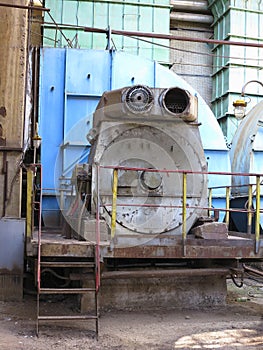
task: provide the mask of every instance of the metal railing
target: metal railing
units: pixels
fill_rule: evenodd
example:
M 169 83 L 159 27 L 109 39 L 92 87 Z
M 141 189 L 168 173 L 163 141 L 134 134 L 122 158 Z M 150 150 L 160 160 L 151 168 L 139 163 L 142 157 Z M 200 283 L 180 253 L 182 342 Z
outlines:
M 228 226 L 229 224 L 230 213 L 247 213 L 247 233 L 251 234 L 252 222 L 252 218 L 255 214 L 255 233 L 254 237 L 255 245 L 255 253 L 259 253 L 260 233 L 260 214 L 263 212 L 260 208 L 260 188 L 261 184 L 260 179 L 263 175 L 263 174 L 253 173 L 249 173 L 245 174 L 241 173 L 221 172 L 208 172 L 179 170 L 153 169 L 118 166 L 103 166 L 97 165 L 97 178 L 96 180 L 97 186 L 96 190 L 97 194 L 97 207 L 96 218 L 99 223 L 99 211 L 101 206 L 111 206 L 111 240 L 113 240 L 116 234 L 117 208 L 119 206 L 158 207 L 162 207 L 162 205 L 156 204 L 117 203 L 118 193 L 118 172 L 123 170 L 128 171 L 142 171 L 164 173 L 169 174 L 174 173 L 181 174 L 182 178 L 182 205 L 163 205 L 163 207 L 176 208 L 180 208 L 182 211 L 182 231 L 181 236 L 184 251 L 187 235 L 187 227 L 186 223 L 187 217 L 187 210 L 192 209 L 202 209 L 207 211 L 209 218 L 212 212 L 221 211 L 225 213 L 225 217 L 224 221 Z M 233 187 L 237 188 L 239 186 L 221 186 L 208 188 L 208 207 L 189 206 L 187 203 L 187 179 L 190 175 L 210 175 L 256 177 L 256 184 L 251 184 L 245 185 L 248 189 L 248 197 L 247 208 L 242 209 L 238 208 L 230 208 L 231 192 L 231 188 Z M 112 169 L 112 203 L 102 204 L 100 202 L 101 195 L 99 186 L 100 178 L 100 169 Z M 226 204 L 224 208 L 215 208 L 212 206 L 213 196 L 213 189 L 225 188 L 225 202 Z M 256 208 L 253 210 L 253 185 L 255 188 Z M 97 224 L 96 232 L 96 236 L 99 240 L 100 235 L 99 228 L 99 224 Z
M 40 268 L 41 246 L 41 233 L 42 225 L 41 227 L 42 222 L 41 218 L 42 214 L 42 168 L 41 164 L 31 164 L 27 169 L 27 199 L 26 222 L 26 230 L 27 240 L 33 239 L 33 233 L 35 225 L 34 214 L 37 209 L 38 214 L 37 231 L 38 242 L 37 251 L 37 290 L 39 293 L 40 287 Z M 38 198 L 36 201 L 36 192 Z

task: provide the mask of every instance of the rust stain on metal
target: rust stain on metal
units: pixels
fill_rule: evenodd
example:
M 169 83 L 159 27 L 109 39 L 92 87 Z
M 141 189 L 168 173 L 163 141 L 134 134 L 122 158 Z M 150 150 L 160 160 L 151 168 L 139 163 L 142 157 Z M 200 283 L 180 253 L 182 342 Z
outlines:
M 7 138 L 3 137 L 3 133 L 4 134 L 2 125 L 0 123 L 0 146 L 6 146 L 6 139 Z
M 111 256 L 117 258 L 186 258 L 190 259 L 201 258 L 205 259 L 210 258 L 226 259 L 249 258 L 262 258 L 263 254 L 263 250 L 260 251 L 259 254 L 255 254 L 254 249 L 254 243 L 250 240 L 241 242 L 240 240 L 220 240 L 220 245 L 218 240 L 210 240 L 209 242 L 202 240 L 192 240 L 192 242 L 187 242 L 185 255 L 182 254 L 182 247 L 180 244 L 176 245 L 162 246 L 140 246 L 125 248 L 113 248 L 113 250 L 105 253 L 106 256 Z
M 228 273 L 228 269 L 212 268 L 203 268 L 201 269 L 167 269 L 145 270 L 147 269 L 132 271 L 106 271 L 102 273 L 102 279 L 120 279 L 141 278 L 158 278 L 174 276 L 202 276 L 225 275 Z
M 0 115 L 5 118 L 6 116 L 6 108 L 3 106 L 1 106 L 0 109 Z
M 44 256 L 59 256 L 64 257 L 62 256 L 69 257 L 92 257 L 93 255 L 93 250 L 92 246 L 87 245 L 73 244 L 62 244 L 42 243 L 41 250 L 41 255 Z

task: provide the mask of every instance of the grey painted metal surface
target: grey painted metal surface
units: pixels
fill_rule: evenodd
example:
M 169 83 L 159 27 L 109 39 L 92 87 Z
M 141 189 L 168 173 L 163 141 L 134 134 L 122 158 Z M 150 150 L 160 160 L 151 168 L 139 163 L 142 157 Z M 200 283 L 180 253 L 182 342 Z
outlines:
M 0 221 L 0 270 L 3 270 L 9 273 L 18 273 L 23 271 L 24 257 L 24 248 L 25 226 L 25 219 L 2 218 Z
M 21 300 L 23 295 L 23 282 L 24 260 L 24 249 L 25 227 L 25 219 L 2 218 L 0 221 L 0 300 Z
M 233 172 L 244 173 L 263 173 L 263 101 L 261 101 L 249 112 L 241 122 L 234 136 L 230 153 L 231 164 Z M 240 187 L 233 187 L 232 192 L 233 196 L 248 196 L 248 188 L 246 185 L 256 183 L 255 177 L 239 176 L 232 176 L 232 186 L 242 186 Z M 261 194 L 261 201 L 260 206 L 263 207 L 263 187 L 262 185 L 260 190 Z M 261 226 L 263 223 L 263 214 L 261 214 L 260 218 Z M 252 191 L 255 195 L 255 186 Z
M 239 125 L 233 140 L 230 155 L 233 172 L 244 173 L 263 173 L 263 153 L 262 155 L 263 147 L 263 101 L 261 101 L 248 113 Z M 235 186 L 242 185 L 246 185 L 251 182 L 255 183 L 255 178 L 250 179 L 247 177 L 237 176 L 233 177 L 232 184 Z M 241 195 L 247 192 L 247 187 L 241 189 L 236 188 L 237 194 Z
M 96 202 L 97 180 L 95 163 L 103 167 L 108 165 L 159 170 L 166 169 L 169 173 L 141 171 L 130 171 L 120 170 L 118 182 L 118 205 L 116 234 L 138 234 L 152 235 L 168 232 L 174 235 L 181 234 L 182 224 L 182 212 L 180 208 L 182 201 L 182 175 L 171 171 L 181 170 L 201 172 L 207 169 L 206 159 L 201 141 L 198 124 L 193 122 L 197 120 L 197 99 L 189 94 L 185 95 L 185 103 L 180 99 L 176 100 L 178 94 L 186 91 L 176 88 L 166 89 L 148 88 L 143 85 L 135 85 L 131 87 L 119 89 L 104 93 L 94 114 L 92 132 L 96 131 L 96 136 L 92 142 L 89 163 L 92 167 L 92 184 L 90 192 L 92 205 Z M 206 210 L 201 209 L 207 206 L 207 174 L 188 174 L 187 185 L 187 205 L 191 208 L 186 215 L 186 231 L 188 232 L 198 218 L 206 215 Z M 111 227 L 113 209 L 111 204 L 112 198 L 112 169 L 101 168 L 99 180 L 101 203 L 104 209 L 101 215 Z M 172 100 L 172 112 L 168 109 L 171 104 L 166 104 L 168 95 Z M 146 241 L 150 239 L 147 235 Z

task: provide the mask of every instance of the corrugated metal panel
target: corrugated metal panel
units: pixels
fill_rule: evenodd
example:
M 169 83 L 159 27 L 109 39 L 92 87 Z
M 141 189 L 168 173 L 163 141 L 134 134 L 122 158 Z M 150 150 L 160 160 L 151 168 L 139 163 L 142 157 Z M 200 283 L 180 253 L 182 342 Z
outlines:
M 141 2 L 137 0 L 124 1 L 118 0 L 103 0 L 99 1 L 83 0 L 46 0 L 45 5 L 51 10 L 50 13 L 57 23 L 71 25 L 71 28 L 63 28 L 63 32 L 73 47 L 77 48 L 98 49 L 105 49 L 107 45 L 106 34 L 90 33 L 85 33 L 76 26 L 96 27 L 104 29 L 110 27 L 114 29 L 163 33 L 169 34 L 170 16 L 170 4 L 169 0 L 147 0 Z M 126 52 L 167 63 L 169 62 L 169 50 L 145 42 L 122 36 L 112 36 L 112 37 L 117 50 L 125 50 Z M 61 47 L 68 46 L 68 42 L 57 29 L 55 25 L 50 23 L 44 25 L 44 46 Z M 169 45 L 169 40 L 156 40 L 156 42 Z M 49 14 L 45 14 L 45 22 L 50 22 Z
M 239 46 L 217 45 L 213 51 L 216 57 L 214 60 L 213 83 L 213 97 L 212 104 L 215 115 L 218 119 L 222 119 L 220 123 L 225 125 L 221 127 L 226 131 L 225 136 L 227 136 L 229 144 L 232 141 L 231 137 L 235 132 L 236 129 L 235 124 L 227 121 L 228 115 L 233 115 L 233 109 L 232 104 L 234 97 L 240 94 L 243 85 L 250 80 L 255 79 L 262 81 L 263 77 L 263 63 L 262 59 L 263 55 L 263 49 Z M 262 34 L 263 6 L 262 1 L 258 0 L 252 1 L 241 0 L 237 1 L 209 0 L 210 7 L 215 19 L 214 24 L 214 38 L 220 40 L 228 40 L 255 43 L 263 43 Z M 258 102 L 258 96 L 262 95 L 257 87 L 251 85 L 246 92 L 251 99 L 248 110 L 254 107 Z M 218 105 L 222 104 L 221 109 Z

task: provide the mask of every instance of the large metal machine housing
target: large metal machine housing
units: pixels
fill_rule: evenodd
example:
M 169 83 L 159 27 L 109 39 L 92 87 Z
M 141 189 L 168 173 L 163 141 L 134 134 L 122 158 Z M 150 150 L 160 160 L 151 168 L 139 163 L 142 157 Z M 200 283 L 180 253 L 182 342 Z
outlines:
M 110 228 L 112 217 L 112 207 L 113 169 L 118 168 L 116 235 L 155 235 L 169 232 L 174 235 L 182 234 L 182 175 L 180 171 L 199 172 L 187 175 L 187 206 L 192 209 L 187 210 L 186 225 L 188 232 L 198 219 L 207 214 L 203 208 L 207 206 L 207 175 L 201 172 L 207 171 L 207 166 L 199 131 L 199 125 L 197 119 L 197 98 L 191 95 L 188 91 L 177 87 L 166 89 L 152 88 L 142 85 L 136 85 L 104 93 L 93 116 L 93 127 L 87 136 L 91 146 L 89 165 L 78 166 L 78 173 L 83 173 L 84 168 L 90 176 L 89 192 L 90 198 L 90 209 L 91 217 L 95 218 L 96 208 L 98 200 L 97 195 L 99 188 L 100 198 L 101 216 Z M 98 176 L 97 164 L 100 168 Z

